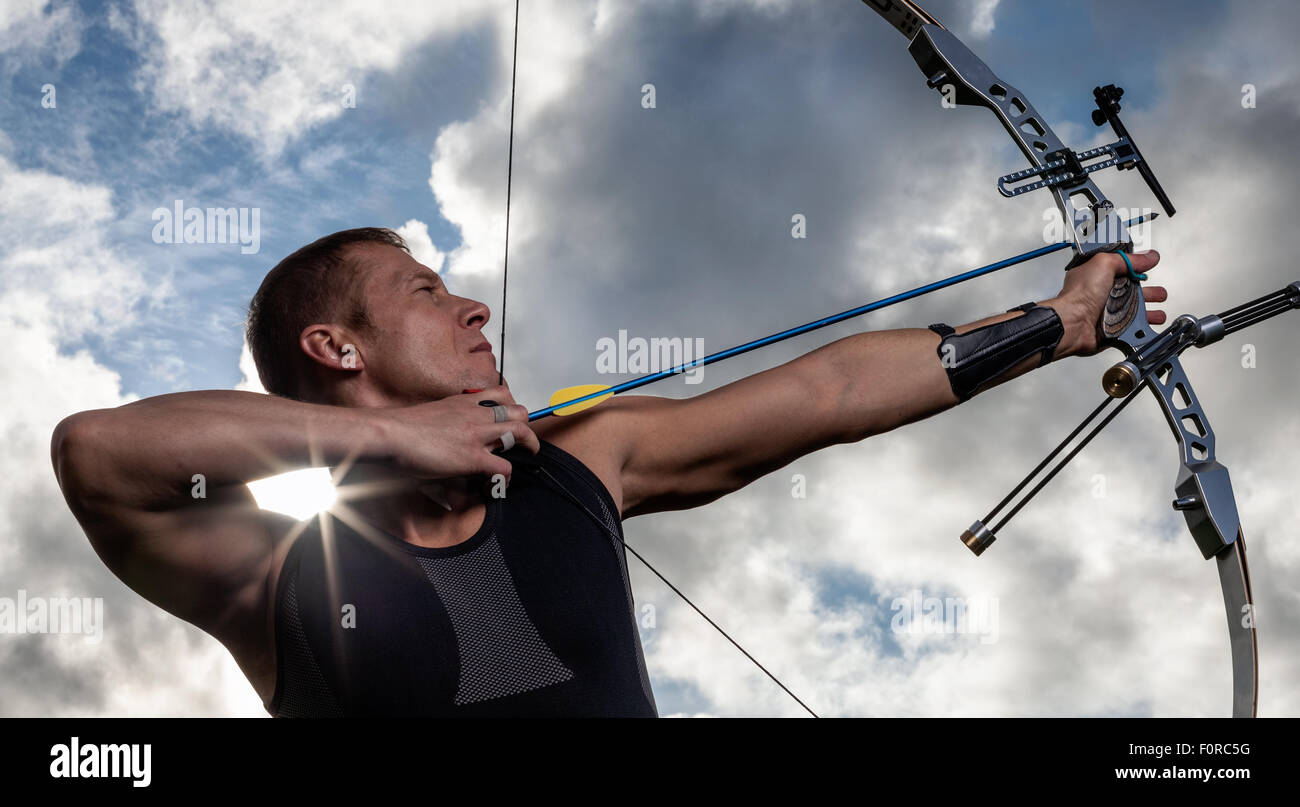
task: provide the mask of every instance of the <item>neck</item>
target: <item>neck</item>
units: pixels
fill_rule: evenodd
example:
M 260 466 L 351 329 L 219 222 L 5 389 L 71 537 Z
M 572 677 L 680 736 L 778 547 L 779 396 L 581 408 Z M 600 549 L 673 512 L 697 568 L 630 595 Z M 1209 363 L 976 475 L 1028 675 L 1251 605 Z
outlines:
M 469 538 L 477 529 L 483 517 L 484 495 L 476 480 L 464 476 L 435 480 L 422 480 L 402 475 L 382 466 L 359 463 L 348 470 L 339 492 L 341 500 L 371 526 L 408 543 L 429 547 L 454 546 Z

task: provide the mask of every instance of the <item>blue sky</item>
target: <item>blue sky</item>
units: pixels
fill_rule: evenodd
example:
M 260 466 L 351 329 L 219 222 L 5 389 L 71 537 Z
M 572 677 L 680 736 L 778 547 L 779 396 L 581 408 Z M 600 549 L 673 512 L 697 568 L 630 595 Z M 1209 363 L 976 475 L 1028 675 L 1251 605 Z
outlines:
M 0 713 L 258 714 L 261 707 L 218 644 L 127 592 L 95 559 L 48 473 L 48 433 L 63 415 L 173 391 L 239 386 L 245 305 L 267 270 L 290 251 L 328 232 L 361 225 L 398 227 L 456 292 L 500 305 L 513 3 L 445 2 L 372 13 L 367 3 L 195 4 L 7 1 L 0 15 L 0 322 L 20 360 L 3 371 L 10 435 L 0 466 L 26 480 L 0 500 L 0 588 L 106 596 L 118 626 L 96 650 L 0 635 Z M 618 332 L 701 339 L 713 351 L 1042 244 L 1044 194 L 1003 201 L 993 183 L 1023 160 L 987 111 L 940 109 L 897 34 L 861 2 L 596 2 L 525 2 L 519 36 L 507 368 L 516 399 L 538 409 L 553 389 L 593 379 L 597 341 Z M 1216 581 L 1168 504 L 1177 455 L 1154 404 L 1136 406 L 1028 511 L 995 556 L 973 565 L 954 536 L 1004 494 L 1098 399 L 1108 356 L 1054 365 L 936 419 L 808 457 L 707 508 L 628 521 L 628 536 L 797 691 L 833 714 L 1220 714 L 1226 711 L 1227 653 Z M 1218 311 L 1297 280 L 1290 242 L 1297 181 L 1293 149 L 1300 71 L 1289 41 L 1299 16 L 1289 3 L 984 2 L 924 4 L 1002 76 L 1026 93 L 1067 143 L 1083 149 L 1108 137 L 1088 121 L 1093 85 L 1125 86 L 1124 118 L 1180 211 L 1152 231 L 1173 313 Z M 1300 546 L 1283 481 L 1297 476 L 1286 445 L 1297 437 L 1295 323 L 1282 319 L 1188 360 L 1232 470 L 1257 561 L 1257 593 L 1269 618 L 1265 714 L 1300 713 L 1295 693 L 1277 683 L 1299 656 L 1296 603 L 1285 594 L 1300 564 Z M 663 713 L 796 714 L 790 703 L 646 574 L 633 570 L 638 596 L 662 614 L 646 649 Z M 679 397 L 721 385 L 860 330 L 970 321 L 1059 290 L 1061 261 L 1051 259 L 711 368 L 701 388 L 670 381 L 646 392 Z M 890 635 L 890 601 L 919 587 L 935 596 L 998 597 L 1003 622 L 997 644 Z M 244 255 L 236 244 L 154 244 L 152 211 L 180 200 L 191 206 L 259 209 L 260 251 Z M 1154 205 L 1134 171 L 1096 177 L 1118 205 Z M 179 671 L 136 657 L 132 642 L 189 658 Z M 87 658 L 113 671 L 114 692 L 76 672 Z M 809 239 L 789 238 L 793 213 L 808 217 Z M 790 497 L 793 473 L 807 477 L 809 498 Z M 643 84 L 656 85 L 657 108 L 641 107 Z M 1242 107 L 1242 85 L 1257 87 L 1258 106 Z M 55 86 L 56 107 L 42 107 L 43 85 Z M 951 685 L 958 670 L 973 677 L 969 691 Z M 1258 366 L 1243 368 L 1242 348 L 1256 350 Z

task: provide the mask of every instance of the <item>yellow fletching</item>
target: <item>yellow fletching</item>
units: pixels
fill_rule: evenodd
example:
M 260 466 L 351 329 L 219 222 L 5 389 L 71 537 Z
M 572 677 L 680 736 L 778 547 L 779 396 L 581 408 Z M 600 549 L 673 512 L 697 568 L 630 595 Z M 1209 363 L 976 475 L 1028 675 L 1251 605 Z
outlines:
M 560 405 L 567 401 L 581 398 L 587 395 L 609 389 L 609 385 L 589 384 L 569 387 L 558 390 L 550 396 L 549 406 L 556 406 Z M 587 400 L 573 406 L 557 409 L 554 414 L 560 416 L 575 414 L 595 406 L 612 397 L 612 393 Z

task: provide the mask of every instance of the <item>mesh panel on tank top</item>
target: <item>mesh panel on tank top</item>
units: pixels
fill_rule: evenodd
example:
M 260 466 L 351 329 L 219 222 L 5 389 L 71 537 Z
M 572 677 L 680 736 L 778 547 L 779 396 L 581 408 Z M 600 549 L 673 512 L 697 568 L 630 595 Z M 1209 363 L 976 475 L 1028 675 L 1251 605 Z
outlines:
M 286 717 L 341 717 L 344 713 L 325 680 L 307 640 L 299 614 L 297 591 L 297 573 L 295 569 L 289 580 L 285 596 L 283 614 L 287 631 L 283 651 L 285 683 L 283 690 L 284 696 L 279 705 L 277 716 Z
M 435 586 L 452 622 L 460 654 L 460 677 L 454 704 L 460 705 L 521 693 L 569 680 L 573 677 L 572 671 L 561 662 L 540 635 L 520 600 L 512 577 L 501 554 L 496 538 L 493 534 L 473 551 L 458 556 L 439 558 L 419 558 L 418 562 Z

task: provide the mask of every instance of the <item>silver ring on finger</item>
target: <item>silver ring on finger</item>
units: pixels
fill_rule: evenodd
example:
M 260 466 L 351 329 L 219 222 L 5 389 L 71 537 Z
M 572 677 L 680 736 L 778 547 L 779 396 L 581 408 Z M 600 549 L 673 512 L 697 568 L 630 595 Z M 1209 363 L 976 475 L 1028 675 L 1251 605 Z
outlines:
M 510 451 L 516 444 L 516 442 L 512 432 L 506 432 L 501 435 L 500 440 L 502 444 L 502 451 Z M 505 407 L 499 407 L 503 409 Z
M 491 408 L 495 423 L 506 422 L 509 418 L 509 414 L 506 406 L 498 404 L 496 401 L 486 400 L 478 402 L 480 406 Z

